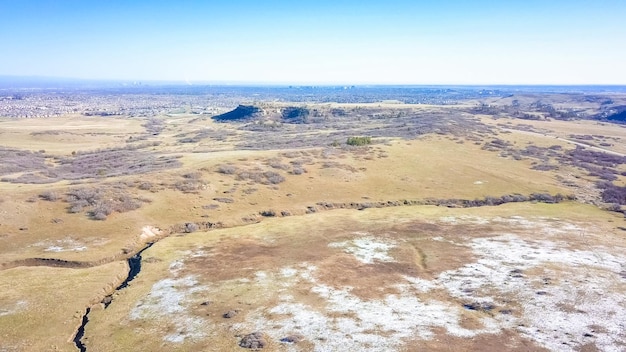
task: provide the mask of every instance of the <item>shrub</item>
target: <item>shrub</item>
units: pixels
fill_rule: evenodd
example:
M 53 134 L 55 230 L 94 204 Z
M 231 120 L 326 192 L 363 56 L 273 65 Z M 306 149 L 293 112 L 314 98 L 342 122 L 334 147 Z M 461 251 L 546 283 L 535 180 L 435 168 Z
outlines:
M 260 215 L 266 217 L 274 217 L 276 216 L 276 212 L 273 210 L 266 210 L 259 212 Z
M 141 202 L 127 195 L 122 195 L 124 196 L 119 197 L 113 205 L 114 210 L 120 213 L 131 211 L 137 209 L 141 207 Z
M 188 173 L 182 175 L 182 177 L 186 179 L 197 180 L 201 178 L 202 177 L 202 173 L 197 171 L 196 172 L 192 172 Z
M 108 216 L 114 212 L 122 213 L 137 209 L 141 206 L 143 202 L 150 202 L 146 199 L 135 198 L 125 192 L 123 184 L 114 184 L 102 189 L 86 188 L 82 188 L 72 189 L 68 191 L 66 200 L 69 204 L 68 213 L 79 213 L 84 210 L 88 210 L 88 214 L 92 219 L 99 220 L 105 220 Z
M 371 137 L 349 137 L 346 142 L 348 145 L 355 146 L 360 146 L 367 145 L 371 144 Z
M 601 182 L 598 182 L 597 185 L 598 188 L 602 189 L 601 196 L 603 201 L 607 203 L 611 203 L 621 205 L 626 205 L 626 187 L 617 186 L 610 182 L 605 181 Z
M 229 175 L 234 174 L 237 172 L 237 168 L 235 166 L 231 165 L 219 165 L 217 171 L 222 174 L 226 174 Z
M 72 204 L 68 209 L 68 213 L 73 213 L 71 214 L 79 213 L 83 211 L 83 206 L 78 204 Z
M 145 123 L 141 125 L 145 128 L 148 133 L 155 136 L 159 134 L 164 128 L 163 121 L 160 120 L 155 118 L 151 118 L 145 122 Z
M 553 196 L 547 193 L 534 193 L 530 195 L 529 200 L 534 201 L 536 201 L 548 203 L 553 203 L 558 202 Z
M 244 189 L 243 188 L 242 193 L 248 195 L 253 193 L 259 190 L 255 188 L 246 188 L 248 189 Z
M 4 147 L 0 147 L 0 175 L 9 174 L 19 172 L 26 172 L 46 169 L 45 156 L 40 153 L 34 153 L 29 151 L 9 148 Z
M 195 223 L 186 223 L 184 228 L 184 232 L 187 233 L 192 233 L 198 230 L 199 230 L 199 226 Z
M 622 212 L 621 206 L 618 204 L 616 204 L 612 203 L 614 204 L 609 204 L 606 208 L 606 210 L 616 212 Z
M 141 190 L 151 190 L 153 186 L 154 185 L 150 182 L 143 182 L 137 187 Z
M 52 191 L 44 191 L 43 193 L 39 194 L 39 198 L 40 198 L 47 201 L 55 201 L 59 199 L 60 198 L 58 194 L 56 192 Z
M 500 149 L 505 149 L 512 146 L 510 142 L 497 138 L 489 142 L 485 143 L 482 149 L 494 151 Z
M 81 188 L 77 189 L 72 189 L 68 191 L 67 196 L 67 201 L 72 204 L 79 202 L 85 205 L 94 205 L 99 199 L 100 201 L 101 196 L 97 190 L 89 188 Z
M 95 206 L 91 213 L 92 218 L 96 220 L 106 220 L 107 216 L 109 216 L 113 211 L 113 206 L 108 202 L 100 202 Z
M 213 198 L 213 200 L 222 203 L 234 203 L 234 200 L 232 198 L 216 197 L 217 198 Z
M 79 152 L 73 152 L 71 157 L 55 157 L 56 167 L 45 164 L 43 156 L 39 159 L 33 158 L 42 154 L 29 154 L 21 155 L 21 152 L 11 152 L 8 160 L 0 147 L 0 176 L 5 169 L 12 173 L 20 171 L 25 173 L 15 178 L 7 179 L 8 182 L 19 183 L 49 183 L 61 180 L 75 180 L 100 177 L 113 177 L 123 175 L 141 174 L 154 171 L 178 167 L 182 165 L 175 156 L 161 156 L 153 152 L 138 150 L 154 145 L 150 143 L 145 145 L 127 146 L 123 148 L 98 149 L 93 151 Z M 22 164 L 21 168 L 17 169 L 13 166 L 17 163 Z
M 277 158 L 272 158 L 268 160 L 268 165 L 273 168 L 276 169 L 287 170 L 290 168 L 289 165 L 285 164 L 281 162 L 281 159 Z
M 94 211 L 92 214 L 92 218 L 96 220 L 102 220 L 100 221 L 106 220 L 107 216 L 105 213 L 98 211 Z
M 541 171 L 549 171 L 553 170 L 558 169 L 558 166 L 549 164 L 536 164 L 531 167 L 531 169 Z
M 285 181 L 285 177 L 275 172 L 269 171 L 267 172 L 265 172 L 264 175 L 269 183 L 273 184 L 277 184 L 281 183 Z
M 202 188 L 202 183 L 196 180 L 190 179 L 186 179 L 184 180 L 178 181 L 174 184 L 174 188 L 184 193 L 194 193 L 198 191 L 198 190 Z
M 585 163 L 592 164 L 603 167 L 615 167 L 616 165 L 625 164 L 626 162 L 626 158 L 621 156 L 613 155 L 608 153 L 589 150 L 579 146 L 567 153 L 571 158 L 574 162 L 575 165 L 579 165 L 581 163 Z
M 300 175 L 306 172 L 302 167 L 294 167 L 291 172 L 294 175 Z

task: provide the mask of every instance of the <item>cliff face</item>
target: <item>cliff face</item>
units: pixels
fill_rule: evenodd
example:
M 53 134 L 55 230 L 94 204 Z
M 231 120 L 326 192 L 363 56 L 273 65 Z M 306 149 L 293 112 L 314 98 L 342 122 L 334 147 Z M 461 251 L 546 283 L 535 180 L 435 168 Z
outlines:
M 283 109 L 281 114 L 283 122 L 290 123 L 308 123 L 308 118 L 310 113 L 308 109 L 300 107 L 288 107 Z
M 625 122 L 626 124 L 626 107 L 624 107 L 624 110 L 620 112 L 607 117 L 607 120 L 611 122 L 615 122 L 624 124 Z
M 247 122 L 259 120 L 264 120 L 283 123 L 296 124 L 309 123 L 310 110 L 303 107 L 295 107 L 291 106 L 285 107 L 261 107 L 250 105 L 240 105 L 233 110 L 223 114 L 212 117 L 215 121 L 230 122 Z
M 255 106 L 247 105 L 240 105 L 232 111 L 227 112 L 223 114 L 212 117 L 215 121 L 249 121 L 262 116 L 263 112 L 261 109 Z

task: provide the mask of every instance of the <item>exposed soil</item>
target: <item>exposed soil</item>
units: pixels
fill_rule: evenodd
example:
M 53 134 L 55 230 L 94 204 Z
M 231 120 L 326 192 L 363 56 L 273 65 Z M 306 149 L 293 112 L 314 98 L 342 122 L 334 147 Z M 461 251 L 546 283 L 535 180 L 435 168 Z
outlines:
M 342 223 L 335 231 L 313 230 L 304 238 L 299 235 L 267 235 L 262 238 L 247 236 L 224 238 L 211 246 L 198 248 L 170 266 L 172 278 L 156 283 L 149 295 L 135 307 L 131 320 L 140 322 L 158 312 L 156 320 L 172 323 L 178 333 L 164 331 L 168 343 L 193 343 L 201 347 L 201 341 L 230 334 L 241 335 L 240 346 L 280 351 L 286 337 L 296 334 L 302 338 L 298 345 L 304 348 L 336 350 L 344 341 L 354 348 L 371 351 L 463 350 L 508 351 L 568 351 L 574 348 L 609 350 L 618 346 L 626 337 L 601 317 L 610 314 L 626 317 L 621 292 L 626 283 L 619 281 L 620 264 L 626 257 L 626 249 L 591 248 L 571 235 L 583 230 L 593 232 L 593 227 L 552 218 L 445 216 L 430 222 L 417 220 L 384 226 L 368 226 L 368 231 L 353 222 Z M 599 305 L 595 287 L 612 287 L 602 295 L 605 303 Z M 263 331 L 262 339 L 249 335 L 251 331 Z M 194 329 L 209 324 L 214 332 Z M 569 246 L 563 246 L 560 239 L 573 238 Z M 559 330 L 562 319 L 570 323 Z M 170 301 L 180 302 L 172 309 Z

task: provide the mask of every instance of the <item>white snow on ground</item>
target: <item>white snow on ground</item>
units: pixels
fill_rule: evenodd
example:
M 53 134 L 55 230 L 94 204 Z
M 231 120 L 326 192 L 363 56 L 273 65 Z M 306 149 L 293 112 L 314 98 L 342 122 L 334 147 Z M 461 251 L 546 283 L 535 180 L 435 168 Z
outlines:
M 25 309 L 28 304 L 27 301 L 21 300 L 7 305 L 0 305 L 0 317 L 5 316 L 12 315 L 17 313 Z
M 199 339 L 205 336 L 204 330 L 208 328 L 208 322 L 203 319 L 193 316 L 188 312 L 187 307 L 188 301 L 187 297 L 197 292 L 206 290 L 206 287 L 199 286 L 195 278 L 191 276 L 174 279 L 168 278 L 160 281 L 154 284 L 149 294 L 143 299 L 137 303 L 130 313 L 130 320 L 137 320 L 143 319 L 150 320 L 165 320 L 174 324 L 176 332 L 162 337 L 165 341 L 173 343 L 181 343 L 188 339 L 194 340 Z
M 352 287 L 331 287 L 321 282 L 316 267 L 308 263 L 256 272 L 253 280 L 240 280 L 241 284 L 268 294 L 276 291 L 278 302 L 274 305 L 261 307 L 245 313 L 244 321 L 232 324 L 232 331 L 262 331 L 276 341 L 292 334 L 300 334 L 315 345 L 315 351 L 353 350 L 370 351 L 391 351 L 403 348 L 403 339 L 434 339 L 433 328 L 443 328 L 451 335 L 470 338 L 480 334 L 497 333 L 503 329 L 512 329 L 552 351 L 573 351 L 588 343 L 594 343 L 601 351 L 623 351 L 626 344 L 626 282 L 620 275 L 626 268 L 626 250 L 622 248 L 589 247 L 584 250 L 572 250 L 567 243 L 550 240 L 552 235 L 577 234 L 584 229 L 557 219 L 510 217 L 487 220 L 479 217 L 448 217 L 440 221 L 450 223 L 482 223 L 489 222 L 507 224 L 513 229 L 526 229 L 542 236 L 543 240 L 531 240 L 515 234 L 501 233 L 493 237 L 469 238 L 463 244 L 471 249 L 476 260 L 461 267 L 443 272 L 431 280 L 408 276 L 394 285 L 397 293 L 370 300 L 363 299 L 352 293 Z M 164 337 L 167 341 L 176 342 L 203 336 L 203 331 L 208 331 L 207 322 L 186 312 L 186 297 L 196 290 L 220 290 L 219 286 L 208 288 L 198 287 L 194 277 L 164 279 L 154 285 L 150 294 L 131 311 L 131 319 L 169 319 L 181 332 Z M 370 265 L 393 260 L 388 251 L 399 243 L 364 233 L 355 233 L 355 239 L 328 245 L 351 254 L 362 262 Z M 469 313 L 480 322 L 475 330 L 463 325 L 464 304 L 476 304 L 479 311 Z M 311 287 L 308 293 L 324 300 L 323 306 L 313 306 L 298 300 L 303 287 Z M 171 266 L 172 274 L 178 276 L 183 263 L 177 261 Z M 285 345 L 287 351 L 297 351 L 297 345 Z M 430 291 L 435 291 L 435 297 L 443 297 L 441 301 L 430 298 Z M 488 312 L 480 312 L 481 307 L 487 307 Z M 448 241 L 442 237 L 434 240 Z
M 408 276 L 404 276 L 404 278 L 410 285 L 413 289 L 419 292 L 427 292 L 438 287 L 434 281 Z M 400 284 L 397 287 L 402 290 L 402 289 L 406 288 L 406 285 Z
M 620 282 L 619 274 L 623 269 L 626 258 L 612 255 L 601 249 L 589 250 L 566 250 L 556 243 L 548 241 L 525 241 L 514 235 L 503 235 L 496 237 L 475 239 L 469 244 L 480 258 L 477 262 L 468 264 L 461 268 L 442 273 L 436 280 L 437 284 L 446 288 L 450 295 L 478 302 L 495 302 L 499 292 L 515 297 L 515 301 L 521 303 L 524 315 L 516 322 L 523 324 L 518 330 L 551 350 L 558 351 L 570 351 L 576 346 L 594 341 L 603 351 L 622 351 L 626 340 L 626 300 L 622 290 L 616 289 L 616 284 L 626 289 L 626 284 Z M 525 279 L 522 271 L 537 267 L 544 268 L 544 278 Z M 567 304 L 575 310 L 571 312 L 561 308 Z M 512 270 L 519 270 L 518 275 L 512 275 Z M 592 325 L 602 327 L 593 331 Z M 561 269 L 556 271 L 553 266 Z
M 43 251 L 48 252 L 60 252 L 79 251 L 83 251 L 87 250 L 90 246 L 101 246 L 109 242 L 110 240 L 102 238 L 82 240 L 75 239 L 70 236 L 66 236 L 65 238 L 56 240 L 47 240 L 35 243 L 30 246 L 35 247 L 44 247 Z
M 488 219 L 482 217 L 467 215 L 463 215 L 461 216 L 447 216 L 439 218 L 440 222 L 451 224 L 455 224 L 462 223 L 466 224 L 469 223 L 478 225 L 487 224 L 491 221 Z
M 49 252 L 56 252 L 77 251 L 83 251 L 87 249 L 87 246 L 83 243 L 79 241 L 73 239 L 67 236 L 66 238 L 54 241 L 47 241 L 41 245 L 48 247 L 43 250 Z
M 366 351 L 390 351 L 400 346 L 403 338 L 416 338 L 428 339 L 433 337 L 431 330 L 434 326 L 446 328 L 449 334 L 461 337 L 472 337 L 482 333 L 495 333 L 499 331 L 497 321 L 490 317 L 484 317 L 481 321 L 483 325 L 482 329 L 472 330 L 464 328 L 460 325 L 460 310 L 446 303 L 430 300 L 421 300 L 415 293 L 415 286 L 422 290 L 426 280 L 414 279 L 404 284 L 397 284 L 400 294 L 387 296 L 379 300 L 364 300 L 352 294 L 349 287 L 337 289 L 316 282 L 313 278 L 316 270 L 312 267 L 307 267 L 305 275 L 291 276 L 290 288 L 304 282 L 315 284 L 310 291 L 327 301 L 325 312 L 296 301 L 292 295 L 286 294 L 279 296 L 281 302 L 273 307 L 265 307 L 249 313 L 245 323 L 233 324 L 234 331 L 263 331 L 276 340 L 295 333 L 303 335 L 310 341 L 315 341 L 315 351 L 359 350 Z M 267 319 L 268 313 L 273 318 Z
M 568 250 L 565 243 L 550 241 L 527 241 L 512 234 L 470 240 L 467 244 L 479 259 L 458 269 L 442 272 L 434 281 L 405 276 L 406 283 L 395 285 L 402 294 L 385 296 L 382 300 L 364 301 L 350 293 L 351 288 L 336 289 L 320 284 L 315 285 L 311 291 L 328 301 L 327 312 L 344 313 L 340 318 L 333 318 L 301 303 L 283 299 L 279 305 L 260 310 L 250 316 L 248 321 L 258 330 L 262 329 L 277 339 L 289 333 L 300 333 L 316 343 L 316 351 L 343 349 L 347 338 L 352 348 L 371 351 L 393 350 L 402 338 L 413 336 L 429 338 L 433 327 L 444 327 L 452 336 L 469 337 L 485 333 L 495 333 L 505 328 L 513 328 L 551 350 L 558 351 L 570 351 L 583 344 L 593 342 L 604 351 L 621 351 L 626 340 L 626 298 L 614 286 L 620 283 L 619 273 L 625 269 L 626 257 L 609 254 L 607 248 L 594 247 L 587 250 Z M 331 244 L 331 247 L 343 248 L 365 263 L 374 264 L 376 260 L 392 261 L 387 252 L 394 244 L 365 236 L 354 240 Z M 526 219 L 522 217 L 494 218 L 494 222 L 505 223 L 517 228 L 532 229 L 546 235 L 577 233 L 583 230 L 579 227 L 556 219 Z M 482 329 L 470 330 L 460 326 L 461 303 L 493 304 L 493 311 L 482 317 Z M 435 289 L 443 289 L 460 301 L 458 307 L 444 302 L 419 300 L 419 292 L 427 292 Z M 481 217 L 446 217 L 443 222 L 484 224 L 489 222 Z M 503 295 L 520 305 L 522 311 L 515 314 L 500 314 L 498 310 L 517 310 L 516 306 L 508 307 L 501 301 Z M 545 281 L 542 277 L 526 278 L 524 270 L 541 268 L 553 281 Z M 283 314 L 289 318 L 281 320 L 274 317 L 271 322 L 264 319 L 264 313 Z M 304 276 L 315 284 L 314 271 Z M 571 312 L 563 308 L 564 303 L 575 307 Z M 281 327 L 276 329 L 267 328 L 275 323 Z M 561 268 L 558 273 L 551 268 Z
M 69 248 L 61 246 L 50 246 L 45 249 L 44 250 L 44 251 L 49 252 L 56 252 L 75 251 L 83 251 L 87 249 L 87 247 L 85 246 L 71 247 Z
M 366 264 L 372 264 L 377 260 L 383 262 L 388 262 L 393 261 L 393 258 L 387 254 L 389 250 L 396 246 L 394 242 L 374 237 L 366 236 L 347 241 L 331 243 L 327 246 L 335 248 L 343 248 L 345 252 L 354 255 L 356 259 Z
M 287 277 L 292 277 L 298 273 L 298 270 L 290 267 L 285 267 L 280 270 L 282 275 L 283 276 L 289 278 Z
M 562 285 L 545 287 L 539 292 L 546 292 L 540 295 L 528 290 L 519 293 L 518 297 L 524 302 L 524 317 L 528 324 L 519 328 L 523 333 L 545 346 L 554 351 L 571 351 L 574 347 L 593 341 L 601 351 L 623 351 L 626 344 L 626 301 L 622 292 L 606 294 L 603 289 L 611 285 L 610 281 L 605 278 L 597 277 L 584 277 L 587 275 L 577 275 L 574 282 L 566 283 Z M 570 305 L 575 311 L 561 309 L 565 305 Z M 552 272 L 553 277 L 560 273 Z
M 181 260 L 176 260 L 172 262 L 171 262 L 169 266 L 169 270 L 174 276 L 178 276 L 178 274 L 184 267 L 184 262 Z

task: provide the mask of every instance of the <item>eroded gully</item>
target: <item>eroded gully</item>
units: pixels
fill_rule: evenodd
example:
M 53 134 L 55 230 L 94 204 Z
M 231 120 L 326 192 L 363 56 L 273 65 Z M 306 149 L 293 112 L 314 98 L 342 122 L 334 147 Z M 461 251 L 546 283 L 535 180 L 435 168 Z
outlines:
M 142 253 L 153 245 L 155 243 L 151 242 L 141 249 L 135 254 L 129 258 L 127 260 L 129 267 L 129 271 L 125 280 L 117 287 L 113 293 L 105 297 L 102 301 L 106 310 L 112 302 L 112 296 L 117 292 L 127 287 L 130 282 L 135 279 L 141 270 Z M 89 320 L 89 314 L 92 308 L 86 308 L 84 315 L 82 317 L 81 324 L 78 328 L 73 340 L 74 343 L 80 352 L 85 352 L 88 350 L 82 340 L 84 336 L 85 328 Z

